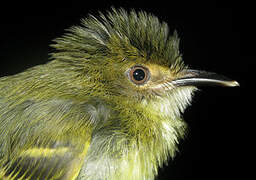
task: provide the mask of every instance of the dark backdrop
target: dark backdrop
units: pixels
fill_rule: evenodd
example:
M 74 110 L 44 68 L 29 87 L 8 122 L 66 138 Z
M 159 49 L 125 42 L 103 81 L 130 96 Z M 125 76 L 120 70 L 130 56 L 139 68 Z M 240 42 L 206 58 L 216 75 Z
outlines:
M 249 162 L 253 156 L 249 156 L 254 141 L 249 139 L 254 136 L 253 132 L 253 110 L 254 105 L 250 105 L 254 97 L 253 92 L 255 60 L 254 50 L 255 46 L 254 26 L 255 22 L 252 4 L 224 3 L 216 1 L 199 2 L 175 1 L 110 1 L 106 2 L 95 0 L 90 2 L 50 2 L 43 1 L 39 2 L 33 1 L 26 4 L 7 3 L 6 5 L 1 5 L 0 18 L 0 75 L 3 76 L 15 74 L 35 65 L 47 62 L 48 54 L 52 49 L 47 46 L 53 42 L 51 40 L 63 34 L 69 26 L 79 24 L 80 19 L 90 13 L 96 15 L 98 10 L 103 12 L 112 6 L 117 7 L 132 8 L 153 13 L 161 19 L 169 24 L 170 31 L 177 30 L 181 40 L 181 50 L 186 64 L 193 68 L 220 73 L 238 81 L 242 87 L 236 88 L 204 87 L 196 94 L 192 106 L 187 109 L 184 116 L 190 127 L 188 137 L 179 146 L 180 151 L 174 159 L 169 161 L 169 165 L 160 170 L 158 179 L 169 179 L 175 180 L 196 178 L 197 179 L 221 178 L 229 179 L 232 175 L 244 177 L 250 172 Z

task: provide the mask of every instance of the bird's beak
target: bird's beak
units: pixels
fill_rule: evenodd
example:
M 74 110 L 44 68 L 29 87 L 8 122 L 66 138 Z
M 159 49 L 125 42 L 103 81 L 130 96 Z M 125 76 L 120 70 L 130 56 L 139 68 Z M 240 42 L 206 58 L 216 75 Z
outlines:
M 177 79 L 173 80 L 172 83 L 173 84 L 176 86 L 221 86 L 232 87 L 239 86 L 239 83 L 224 76 L 216 74 L 217 73 L 203 71 L 187 69 L 182 72 L 182 76 Z

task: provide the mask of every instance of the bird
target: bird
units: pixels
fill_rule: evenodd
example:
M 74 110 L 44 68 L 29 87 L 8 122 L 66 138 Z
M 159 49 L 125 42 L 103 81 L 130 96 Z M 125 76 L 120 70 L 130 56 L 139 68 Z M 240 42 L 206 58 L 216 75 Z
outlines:
M 141 10 L 137 11 L 133 9 L 128 11 L 122 8 L 112 8 L 104 13 L 100 12 L 97 16 L 89 15 L 81 20 L 81 24 L 70 27 L 61 37 L 54 39 L 51 45 L 52 49 L 47 63 L 35 66 L 17 74 L 0 78 L 0 179 L 8 179 L 15 180 L 27 179 L 96 180 L 152 180 L 156 178 L 160 168 L 177 154 L 179 142 L 186 137 L 188 125 L 182 117 L 183 112 L 191 103 L 194 94 L 200 86 L 223 86 L 230 87 L 239 86 L 238 82 L 212 72 L 191 69 L 184 62 L 179 47 L 179 39 L 177 31 L 171 33 L 167 24 L 161 21 L 154 15 Z

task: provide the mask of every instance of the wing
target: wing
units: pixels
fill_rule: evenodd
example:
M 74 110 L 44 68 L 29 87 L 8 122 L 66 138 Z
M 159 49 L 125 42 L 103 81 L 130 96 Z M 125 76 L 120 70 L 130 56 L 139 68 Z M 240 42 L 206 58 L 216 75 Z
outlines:
M 66 100 L 34 101 L 25 101 L 21 103 L 13 105 L 10 101 L 6 102 L 0 100 L 0 179 L 35 179 L 39 180 L 52 179 L 63 179 L 72 180 L 77 177 L 82 166 L 88 149 L 90 144 L 91 131 L 88 124 L 89 123 L 88 104 L 84 103 L 76 103 Z
M 53 148 L 34 148 L 28 149 L 20 154 L 15 161 L 10 161 L 5 164 L 0 175 L 5 179 L 37 179 L 41 180 L 54 179 L 61 179 L 74 180 L 78 175 L 81 168 L 89 146 L 89 142 L 85 144 L 83 152 L 78 152 L 69 146 L 65 146 Z

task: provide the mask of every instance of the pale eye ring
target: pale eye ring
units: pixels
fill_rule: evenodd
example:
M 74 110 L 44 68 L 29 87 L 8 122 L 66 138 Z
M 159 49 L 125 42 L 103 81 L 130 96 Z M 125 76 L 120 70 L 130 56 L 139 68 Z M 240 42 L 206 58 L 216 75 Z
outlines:
M 149 70 L 145 67 L 140 65 L 136 65 L 132 67 L 131 67 L 128 72 L 128 76 L 131 81 L 135 84 L 138 85 L 142 85 L 146 83 L 149 79 L 150 78 L 150 74 Z

